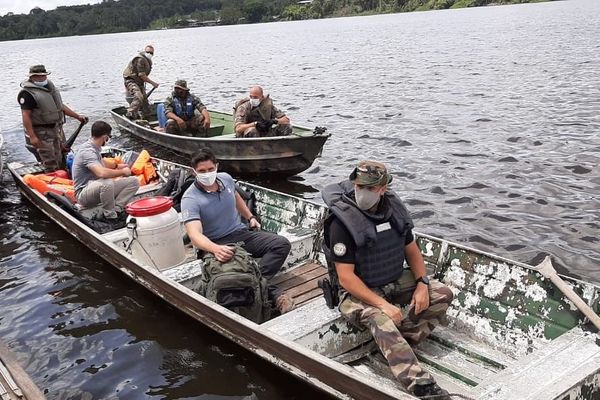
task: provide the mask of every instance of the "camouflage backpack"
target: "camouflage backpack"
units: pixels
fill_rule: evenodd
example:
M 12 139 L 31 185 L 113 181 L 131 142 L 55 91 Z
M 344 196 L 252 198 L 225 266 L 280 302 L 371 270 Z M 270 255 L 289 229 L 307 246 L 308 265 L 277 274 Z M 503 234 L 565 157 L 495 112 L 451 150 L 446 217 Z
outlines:
M 201 293 L 208 299 L 235 312 L 240 315 L 257 323 L 262 323 L 270 318 L 271 308 L 267 291 L 267 280 L 262 277 L 259 267 L 256 261 L 246 250 L 241 247 L 241 243 L 236 243 L 235 248 L 235 254 L 228 262 L 222 263 L 217 260 L 212 253 L 207 253 L 204 258 Z

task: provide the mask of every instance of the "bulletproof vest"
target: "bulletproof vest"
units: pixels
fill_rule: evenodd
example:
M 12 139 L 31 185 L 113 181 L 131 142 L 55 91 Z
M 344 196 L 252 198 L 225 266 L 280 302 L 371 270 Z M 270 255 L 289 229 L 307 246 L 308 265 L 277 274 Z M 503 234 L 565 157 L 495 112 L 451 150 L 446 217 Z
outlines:
M 38 86 L 27 80 L 21 83 L 22 90 L 31 94 L 37 104 L 37 108 L 32 110 L 31 117 L 33 125 L 41 125 L 59 123 L 64 122 L 64 114 L 62 110 L 63 105 L 61 96 L 59 92 L 51 81 L 44 87 Z
M 251 108 L 248 120 L 246 123 L 257 121 L 264 121 L 273 119 L 272 112 L 273 103 L 268 94 L 259 105 L 258 107 L 252 108 L 249 103 L 247 106 Z M 234 106 L 234 116 L 237 109 L 244 104 L 249 102 L 249 98 L 245 98 L 238 101 Z
M 144 74 L 149 75 L 152 69 L 152 61 L 144 56 L 143 52 L 141 52 L 130 61 L 123 72 L 124 79 L 131 79 L 140 85 L 144 83 L 140 78 L 138 74 L 141 72 L 146 73 Z M 146 70 L 141 71 L 137 68 L 135 60 L 142 58 L 147 61 L 149 66 Z
M 194 113 L 193 98 L 189 93 L 186 98 L 184 103 L 182 103 L 181 99 L 174 94 L 173 93 L 172 98 L 174 107 L 174 111 L 176 115 L 177 115 L 186 121 L 193 117 Z
M 393 192 L 387 192 L 382 199 L 384 210 L 376 214 L 372 214 L 359 209 L 352 199 L 353 184 L 348 181 L 335 185 L 331 185 L 323 190 L 323 198 L 330 209 L 332 215 L 327 219 L 325 228 L 327 233 L 332 218 L 338 218 L 349 232 L 356 244 L 355 265 L 355 274 L 369 287 L 378 287 L 394 281 L 401 276 L 405 259 L 405 247 L 406 235 L 413 224 L 408 212 L 398 197 Z M 328 235 L 325 236 L 326 245 L 330 247 Z

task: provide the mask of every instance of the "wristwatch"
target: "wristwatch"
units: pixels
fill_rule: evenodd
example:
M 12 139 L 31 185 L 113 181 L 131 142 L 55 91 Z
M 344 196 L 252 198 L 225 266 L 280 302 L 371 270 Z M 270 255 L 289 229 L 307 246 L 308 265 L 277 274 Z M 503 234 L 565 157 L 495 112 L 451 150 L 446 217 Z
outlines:
M 422 283 L 428 286 L 429 286 L 430 282 L 430 281 L 427 275 L 425 275 L 421 277 L 416 279 L 416 283 Z

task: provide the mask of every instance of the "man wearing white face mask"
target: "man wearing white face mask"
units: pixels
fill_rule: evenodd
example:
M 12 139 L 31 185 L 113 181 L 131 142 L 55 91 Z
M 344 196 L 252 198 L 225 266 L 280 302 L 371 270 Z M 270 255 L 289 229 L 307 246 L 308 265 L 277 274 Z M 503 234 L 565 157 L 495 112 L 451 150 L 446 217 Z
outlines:
M 282 111 L 275 107 L 269 95 L 265 96 L 263 90 L 260 86 L 254 86 L 250 89 L 248 97 L 238 101 L 234 106 L 234 114 L 235 132 L 237 137 L 259 137 L 282 136 L 291 135 L 292 129 L 289 118 Z
M 213 253 L 216 259 L 221 262 L 227 262 L 234 254 L 234 248 L 228 244 L 243 242 L 243 248 L 254 257 L 261 257 L 259 264 L 262 276 L 269 280 L 280 270 L 291 248 L 290 242 L 284 237 L 270 232 L 260 231 L 260 224 L 236 190 L 233 178 L 225 172 L 217 172 L 218 165 L 214 153 L 209 149 L 204 148 L 193 155 L 191 165 L 196 173 L 196 182 L 187 189 L 181 201 L 182 218 L 188 235 L 195 247 L 205 252 Z M 293 308 L 292 299 L 279 293 L 275 288 L 269 288 L 276 306 L 283 314 Z M 247 227 L 241 220 L 241 216 L 250 222 Z
M 124 84 L 128 95 L 133 98 L 127 110 L 126 116 L 131 119 L 138 119 L 143 118 L 151 114 L 144 84 L 147 83 L 156 88 L 160 85 L 149 77 L 152 69 L 152 59 L 155 51 L 153 45 L 147 45 L 143 52 L 138 53 L 128 64 L 123 72 Z
M 438 386 L 428 372 L 421 367 L 411 347 L 425 339 L 434 327 L 445 321 L 445 313 L 454 296 L 449 288 L 439 282 L 429 280 L 423 258 L 412 232 L 413 223 L 408 212 L 397 195 L 387 188 L 392 179 L 384 164 L 374 161 L 361 161 L 350 175 L 350 180 L 328 186 L 321 193 L 331 212 L 324 225 L 325 244 L 331 280 L 341 286 L 339 296 L 339 310 L 346 319 L 362 328 L 369 328 L 377 344 L 388 361 L 393 374 L 405 388 L 419 398 L 428 398 L 432 396 L 440 400 L 451 400 L 448 392 Z M 417 281 L 403 274 L 405 260 Z M 401 309 L 404 306 L 409 307 L 404 315 Z
M 20 105 L 26 138 L 26 148 L 35 155 L 36 159 L 42 163 L 46 172 L 51 172 L 64 167 L 62 149 L 65 139 L 62 127 L 65 114 L 82 122 L 87 121 L 87 117 L 78 114 L 72 110 L 63 102 L 59 91 L 48 78 L 49 73 L 43 64 L 30 67 L 28 79 L 21 83 L 22 89 L 19 93 L 17 99 Z

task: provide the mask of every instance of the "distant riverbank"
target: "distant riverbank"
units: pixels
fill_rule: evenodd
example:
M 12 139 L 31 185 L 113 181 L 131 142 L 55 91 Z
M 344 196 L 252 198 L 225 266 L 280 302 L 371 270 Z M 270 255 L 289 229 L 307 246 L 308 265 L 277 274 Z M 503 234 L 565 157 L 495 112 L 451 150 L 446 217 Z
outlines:
M 0 18 L 0 41 L 66 36 L 138 31 L 152 29 L 165 29 L 217 25 L 224 25 L 313 19 L 419 11 L 537 2 L 546 0 L 353 0 L 215 0 L 194 1 L 163 0 L 104 0 L 101 4 L 70 6 L 63 6 L 47 11 L 37 6 L 27 14 L 8 14 Z

